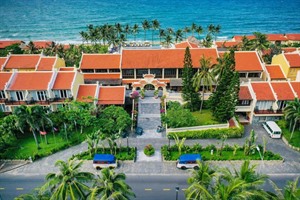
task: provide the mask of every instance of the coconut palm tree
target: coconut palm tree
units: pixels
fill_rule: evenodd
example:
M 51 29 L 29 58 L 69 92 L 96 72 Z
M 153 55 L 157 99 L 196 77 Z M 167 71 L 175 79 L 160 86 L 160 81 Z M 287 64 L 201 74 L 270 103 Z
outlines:
M 121 33 L 122 33 L 123 29 L 121 24 L 120 23 L 116 23 L 115 25 L 116 33 L 117 31 L 117 36 L 118 38 Z
M 131 32 L 131 28 L 129 24 L 126 24 L 125 29 L 124 27 L 125 38 L 127 39 L 128 34 L 132 33 Z
M 155 18 L 152 22 L 151 26 L 152 30 L 152 46 L 153 44 L 153 37 L 154 31 L 155 31 L 160 28 L 160 24 L 158 20 L 156 19 Z
M 197 29 L 198 28 L 196 24 L 193 22 L 190 29 L 192 32 L 192 36 L 194 36 L 194 33 Z
M 183 33 L 181 29 L 178 29 L 175 33 L 175 41 L 177 44 L 180 40 L 181 42 L 183 38 Z
M 82 43 L 87 42 L 88 42 L 88 33 L 83 31 L 82 32 L 81 30 L 80 35 L 82 39 Z
M 134 35 L 134 41 L 136 41 L 136 36 L 139 32 L 139 25 L 138 24 L 134 24 L 133 29 L 132 27 L 132 32 Z
M 105 168 L 101 170 L 101 174 L 97 176 L 90 194 L 88 198 L 89 199 L 94 200 L 92 199 L 109 200 L 121 199 L 126 200 L 131 198 L 136 196 L 133 192 L 131 187 L 125 182 L 126 178 L 125 174 L 121 173 L 117 174 L 112 170 L 108 168 Z
M 185 39 L 187 39 L 187 33 L 190 33 L 191 31 L 190 27 L 186 26 L 183 30 L 183 31 L 185 34 Z
M 200 67 L 198 72 L 194 75 L 193 80 L 193 85 L 196 89 L 196 91 L 200 91 L 199 90 L 202 86 L 202 99 L 200 107 L 200 111 L 201 113 L 202 109 L 204 98 L 204 94 L 205 90 L 212 90 L 212 86 L 214 82 L 215 84 L 215 78 L 211 70 L 212 65 L 211 64 L 211 58 L 209 58 L 205 59 L 204 54 L 200 60 Z
M 246 51 L 251 50 L 252 46 L 251 48 L 252 44 L 252 40 L 250 40 L 247 38 L 248 37 L 244 35 L 242 38 L 242 45 L 241 50 Z
M 28 53 L 30 54 L 34 54 L 38 52 L 38 49 L 37 48 L 32 41 L 30 41 L 27 46 L 28 48 Z
M 195 30 L 197 33 L 200 39 L 200 35 L 203 33 L 203 29 L 201 25 L 197 26 L 197 29 Z
M 150 25 L 148 20 L 145 19 L 142 23 L 142 25 L 144 32 L 144 41 L 146 41 L 146 36 L 147 30 L 151 29 L 150 28 Z
M 284 110 L 285 118 L 288 121 L 289 125 L 289 130 L 292 132 L 291 135 L 290 139 L 292 139 L 295 129 L 297 125 L 300 125 L 300 102 L 299 98 L 295 98 L 294 101 L 288 103 Z
M 59 168 L 59 173 L 49 173 L 46 177 L 46 182 L 41 188 L 41 192 L 42 194 L 48 191 L 52 193 L 50 200 L 55 200 L 60 199 L 64 200 L 68 199 L 75 200 L 82 199 L 86 199 L 86 198 L 90 192 L 90 187 L 84 184 L 90 182 L 94 179 L 94 174 L 87 172 L 80 172 L 80 168 L 82 165 L 83 161 L 78 162 L 76 159 L 70 159 L 66 162 L 60 160 L 56 161 L 55 166 Z
M 175 34 L 174 33 L 174 29 L 170 27 L 169 26 L 166 30 L 167 33 L 171 35 Z
M 215 26 L 214 34 L 215 38 L 215 42 L 216 41 L 217 35 L 220 33 L 221 27 L 222 26 L 219 25 Z
M 261 51 L 267 49 L 269 46 L 269 40 L 268 42 L 267 37 L 266 35 L 259 32 L 254 32 L 253 34 L 255 37 L 256 38 L 252 40 L 252 50 L 255 50 L 256 49 Z
M 200 161 L 197 161 L 197 163 L 199 167 L 197 170 L 192 171 L 192 176 L 188 178 L 187 182 L 190 184 L 192 184 L 196 182 L 204 186 L 205 186 L 206 189 L 212 180 L 215 175 L 216 177 L 216 172 L 210 168 L 208 164 Z
M 161 45 L 161 39 L 166 36 L 165 30 L 163 29 L 159 29 L 159 33 L 160 43 Z
M 165 36 L 163 44 L 168 48 L 169 48 L 172 43 L 173 45 L 173 39 L 171 35 L 169 34 Z
M 293 180 L 295 181 L 289 181 L 286 185 L 283 190 L 283 193 L 282 191 L 273 181 L 269 180 L 271 184 L 275 191 L 275 194 L 273 194 L 274 198 L 274 199 L 281 200 L 296 200 L 300 199 L 300 189 L 298 185 L 299 185 L 299 177 L 298 177 Z
M 212 24 L 210 24 L 207 28 L 209 33 L 214 34 L 215 30 L 215 26 Z

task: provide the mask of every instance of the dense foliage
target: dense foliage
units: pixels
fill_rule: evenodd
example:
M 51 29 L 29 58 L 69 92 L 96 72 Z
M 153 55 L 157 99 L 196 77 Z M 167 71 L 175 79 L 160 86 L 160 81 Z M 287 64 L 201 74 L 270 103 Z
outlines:
M 148 156 L 151 156 L 155 154 L 155 150 L 153 146 L 150 144 L 149 144 L 145 146 L 144 150 L 144 154 Z

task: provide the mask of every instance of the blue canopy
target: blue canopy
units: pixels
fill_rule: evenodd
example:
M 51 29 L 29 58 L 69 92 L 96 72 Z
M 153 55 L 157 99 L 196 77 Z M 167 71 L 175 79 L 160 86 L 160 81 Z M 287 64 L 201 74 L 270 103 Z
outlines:
M 199 160 L 201 160 L 201 155 L 199 154 L 184 154 L 179 157 L 179 161 L 184 162 Z
M 115 156 L 110 154 L 95 154 L 94 159 L 94 161 L 101 161 L 114 162 L 115 160 Z

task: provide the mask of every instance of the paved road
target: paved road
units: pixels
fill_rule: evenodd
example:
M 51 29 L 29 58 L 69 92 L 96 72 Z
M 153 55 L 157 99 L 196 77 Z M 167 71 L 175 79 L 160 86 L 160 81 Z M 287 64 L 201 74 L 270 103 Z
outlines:
M 137 197 L 136 200 L 154 200 L 152 199 L 162 200 L 175 199 L 176 192 L 174 187 L 179 187 L 180 189 L 178 193 L 179 200 L 184 199 L 184 191 L 188 186 L 186 180 L 188 176 L 186 175 L 170 175 L 166 176 L 162 175 L 155 175 L 151 176 L 147 175 L 145 176 L 127 176 L 127 182 L 133 189 Z M 17 196 L 31 191 L 44 183 L 44 177 L 40 175 L 38 176 L 0 176 L 0 194 L 3 200 L 8 200 L 12 199 Z M 274 181 L 280 188 L 283 188 L 287 180 L 291 180 L 295 177 L 291 175 L 287 176 L 278 175 L 280 176 L 271 176 L 270 179 Z M 262 187 L 266 190 L 272 191 L 272 187 L 268 183 Z

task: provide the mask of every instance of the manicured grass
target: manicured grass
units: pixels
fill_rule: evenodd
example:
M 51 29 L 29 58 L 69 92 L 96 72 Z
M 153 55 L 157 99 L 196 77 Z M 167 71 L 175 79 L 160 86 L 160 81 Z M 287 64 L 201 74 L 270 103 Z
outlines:
M 191 112 L 193 113 L 191 114 L 195 117 L 196 121 L 196 126 L 207 125 L 219 124 L 221 123 L 214 119 L 214 117 L 212 115 L 211 111 L 207 109 L 203 109 L 201 112 L 200 114 L 200 111 Z
M 282 130 L 284 137 L 288 140 L 289 144 L 295 147 L 300 147 L 300 130 L 295 130 L 293 136 L 292 140 L 291 138 L 290 140 L 291 134 L 291 132 L 287 129 L 289 128 L 282 128 Z
M 33 135 L 29 133 L 26 133 L 23 138 L 17 139 L 15 146 L 7 148 L 5 152 L 1 152 L 0 155 L 1 159 L 28 159 L 30 156 L 33 160 L 50 155 L 58 151 L 79 143 L 85 140 L 86 137 L 84 133 L 80 135 L 79 131 L 71 134 L 72 135 L 70 139 L 66 140 L 62 133 L 56 133 L 55 138 L 52 133 L 47 134 L 47 136 L 48 144 L 46 144 L 44 136 L 41 136 L 37 135 L 38 141 L 39 141 L 40 149 L 37 148 Z

